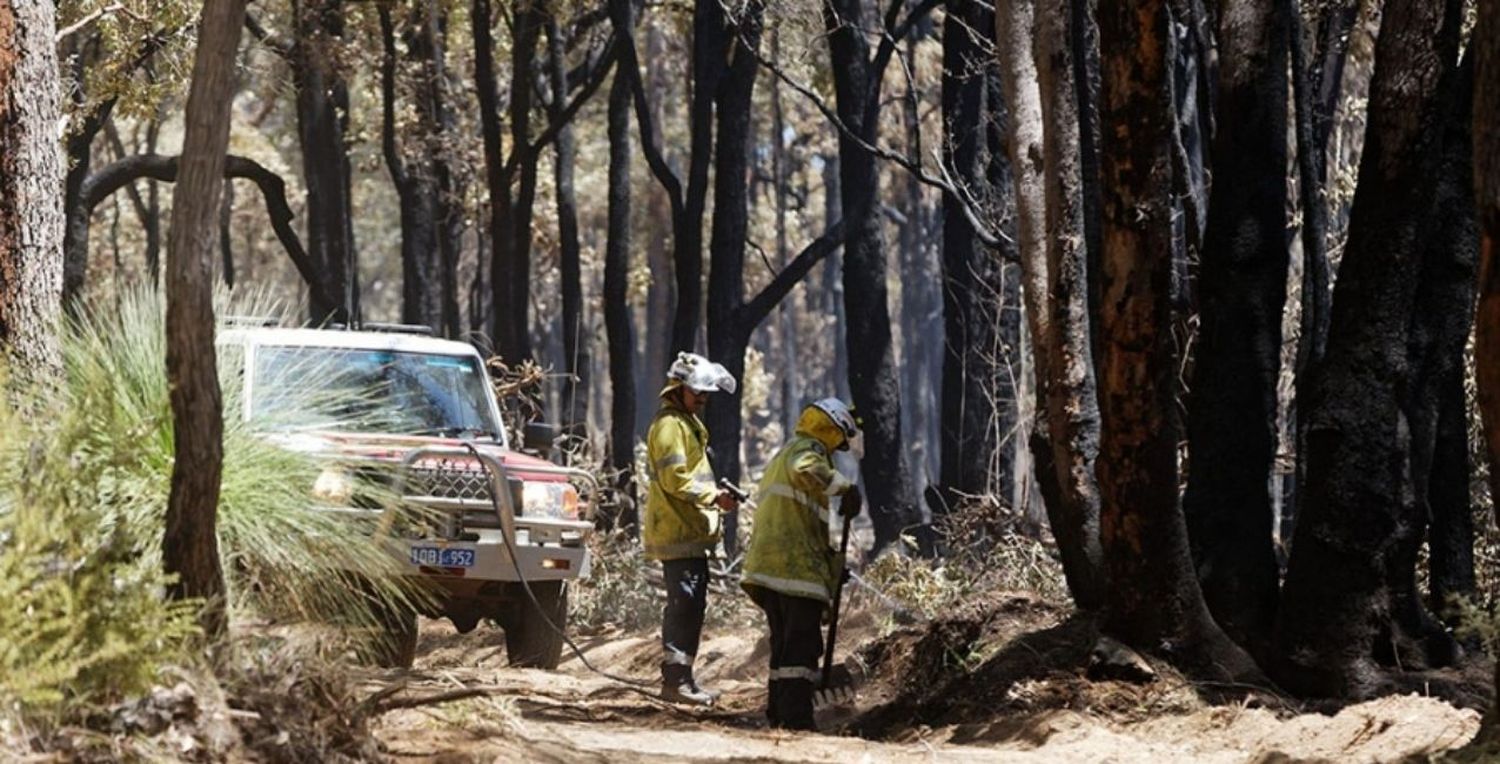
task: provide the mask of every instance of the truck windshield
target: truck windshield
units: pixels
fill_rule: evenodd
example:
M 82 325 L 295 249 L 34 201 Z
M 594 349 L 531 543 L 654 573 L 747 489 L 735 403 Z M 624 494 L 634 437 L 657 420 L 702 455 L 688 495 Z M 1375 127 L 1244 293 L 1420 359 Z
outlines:
M 256 351 L 251 410 L 253 420 L 272 429 L 326 429 L 390 434 L 501 438 L 490 403 L 487 376 L 475 357 L 426 353 L 291 346 L 259 346 Z

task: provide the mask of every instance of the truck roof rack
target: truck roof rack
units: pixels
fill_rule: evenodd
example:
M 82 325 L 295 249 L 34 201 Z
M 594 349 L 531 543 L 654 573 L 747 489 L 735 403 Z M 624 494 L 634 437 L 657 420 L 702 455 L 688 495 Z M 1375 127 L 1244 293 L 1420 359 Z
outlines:
M 362 331 L 411 334 L 429 336 L 435 336 L 432 327 L 426 325 L 380 322 L 362 322 L 354 325 L 354 329 Z
M 281 325 L 281 319 L 274 316 L 260 316 L 229 315 L 221 317 L 221 321 L 226 325 L 233 326 L 270 327 L 275 327 Z

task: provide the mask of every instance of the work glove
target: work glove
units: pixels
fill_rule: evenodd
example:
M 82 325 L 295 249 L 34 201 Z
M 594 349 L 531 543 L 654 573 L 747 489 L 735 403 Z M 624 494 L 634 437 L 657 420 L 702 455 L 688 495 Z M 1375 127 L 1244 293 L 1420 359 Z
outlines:
M 863 498 L 859 488 L 855 485 L 850 487 L 843 497 L 840 506 L 840 514 L 847 519 L 852 519 L 860 514 L 863 507 Z
M 737 498 L 729 491 L 725 490 L 721 490 L 715 499 L 714 504 L 720 511 L 729 512 L 736 510 L 739 503 Z

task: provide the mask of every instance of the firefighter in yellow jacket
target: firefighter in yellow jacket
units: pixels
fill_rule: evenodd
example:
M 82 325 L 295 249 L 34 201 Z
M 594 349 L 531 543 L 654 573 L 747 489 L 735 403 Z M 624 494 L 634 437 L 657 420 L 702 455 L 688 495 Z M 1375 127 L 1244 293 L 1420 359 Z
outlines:
M 841 495 L 840 512 L 847 522 L 859 513 L 862 501 L 858 488 L 836 470 L 831 455 L 837 450 L 849 450 L 858 456 L 863 445 L 858 423 L 849 406 L 833 397 L 808 405 L 800 415 L 793 438 L 773 457 L 759 486 L 753 533 L 744 562 L 742 586 L 767 616 L 770 629 L 770 667 L 767 718 L 773 727 L 814 730 L 813 695 L 819 678 L 818 661 L 822 653 L 821 617 L 842 581 L 843 564 L 830 544 L 830 499 Z
M 642 533 L 646 557 L 662 563 L 667 596 L 662 625 L 662 698 L 710 705 L 718 694 L 697 685 L 692 666 L 700 643 L 709 579 L 708 561 L 721 537 L 720 511 L 732 511 L 737 505 L 732 493 L 719 488 L 708 456 L 708 432 L 698 415 L 712 392 L 734 393 L 737 383 L 724 367 L 696 354 L 680 353 L 668 371 L 667 384 L 660 393 L 661 405 L 647 435 L 649 486 Z

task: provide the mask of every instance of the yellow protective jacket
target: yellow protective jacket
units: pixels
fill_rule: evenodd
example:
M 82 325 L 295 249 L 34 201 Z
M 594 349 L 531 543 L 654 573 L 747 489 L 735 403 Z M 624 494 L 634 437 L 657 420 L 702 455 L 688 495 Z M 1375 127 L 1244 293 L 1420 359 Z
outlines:
M 656 560 L 666 560 L 710 557 L 720 537 L 721 532 L 719 513 L 712 508 L 719 490 L 707 456 L 708 431 L 700 420 L 671 401 L 664 400 L 647 435 L 649 486 L 642 533 L 646 557 Z
M 749 592 L 752 587 L 760 587 L 788 595 L 829 602 L 839 583 L 841 572 L 836 550 L 829 547 L 830 498 L 845 493 L 852 484 L 836 470 L 830 456 L 829 437 L 820 438 L 799 428 L 796 436 L 773 457 L 759 486 L 752 537 L 744 559 L 742 585 Z

